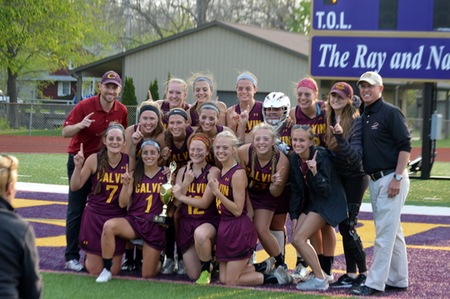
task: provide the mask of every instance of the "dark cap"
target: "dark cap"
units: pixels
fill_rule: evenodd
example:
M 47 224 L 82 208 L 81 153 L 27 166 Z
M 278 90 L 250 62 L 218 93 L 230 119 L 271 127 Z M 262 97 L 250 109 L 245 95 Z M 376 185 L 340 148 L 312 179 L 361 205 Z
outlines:
M 344 99 L 348 99 L 348 98 L 352 99 L 353 97 L 353 90 L 351 86 L 348 83 L 344 82 L 339 82 L 335 84 L 332 86 L 330 93 L 335 93 L 339 95 Z
M 120 87 L 122 87 L 121 83 L 121 79 L 119 75 L 115 72 L 111 70 L 111 71 L 106 72 L 102 77 L 101 85 L 102 84 L 106 84 L 111 83 L 116 85 Z

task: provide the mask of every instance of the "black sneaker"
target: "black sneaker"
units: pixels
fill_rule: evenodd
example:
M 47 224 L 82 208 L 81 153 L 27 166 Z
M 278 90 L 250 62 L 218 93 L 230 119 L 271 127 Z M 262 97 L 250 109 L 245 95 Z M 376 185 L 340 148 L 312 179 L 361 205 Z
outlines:
M 355 279 L 354 287 L 355 286 L 359 286 L 364 285 L 367 277 L 365 276 L 367 275 L 361 274 Z
M 128 271 L 130 272 L 135 270 L 135 265 L 133 260 L 130 260 L 126 259 L 123 263 L 121 267 L 121 270 L 124 271 Z
M 352 278 L 346 274 L 343 274 L 336 282 L 329 284 L 330 288 L 350 288 L 355 285 L 357 278 L 356 279 Z

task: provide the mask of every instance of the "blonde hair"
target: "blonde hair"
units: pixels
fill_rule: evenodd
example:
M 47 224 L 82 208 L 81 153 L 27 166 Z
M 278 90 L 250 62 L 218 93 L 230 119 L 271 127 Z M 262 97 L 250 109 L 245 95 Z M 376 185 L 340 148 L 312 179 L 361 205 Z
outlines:
M 169 85 L 173 83 L 175 83 L 181 85 L 182 89 L 186 94 L 187 96 L 188 92 L 188 84 L 183 79 L 177 78 L 171 78 L 166 82 L 166 86 L 165 91 L 167 95 Z
M 19 162 L 17 158 L 15 156 L 7 155 L 0 154 L 0 194 L 4 194 L 10 183 L 17 180 L 17 171 Z
M 240 145 L 239 140 L 232 132 L 228 131 L 221 131 L 216 137 L 213 142 L 214 147 L 216 143 L 218 138 L 221 137 L 227 138 L 231 140 L 231 143 L 233 148 L 235 152 L 234 156 L 235 160 L 239 163 L 239 159 L 237 155 L 237 150 L 239 146 Z M 215 156 L 215 151 L 214 154 Z

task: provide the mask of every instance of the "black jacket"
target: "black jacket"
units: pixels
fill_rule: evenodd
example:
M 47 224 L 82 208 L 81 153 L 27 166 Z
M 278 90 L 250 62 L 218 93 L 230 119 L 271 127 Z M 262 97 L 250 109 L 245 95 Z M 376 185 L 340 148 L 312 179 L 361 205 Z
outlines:
M 330 153 L 325 148 L 312 146 L 311 153 L 311 159 L 317 149 L 318 153 L 316 157 L 317 167 L 317 173 L 315 176 L 308 170 L 305 178 L 301 171 L 300 166 L 300 157 L 296 154 L 290 155 L 290 182 L 291 190 L 290 219 L 298 219 L 302 211 L 302 205 L 308 197 L 311 203 L 324 220 L 330 225 L 334 227 L 344 220 L 348 217 L 347 203 L 345 193 L 339 177 L 332 162 Z
M 16 213 L 13 208 L 4 198 L 0 197 L 0 298 L 41 298 L 42 288 L 42 280 L 39 273 L 38 256 L 35 244 L 35 235 L 32 226 Z

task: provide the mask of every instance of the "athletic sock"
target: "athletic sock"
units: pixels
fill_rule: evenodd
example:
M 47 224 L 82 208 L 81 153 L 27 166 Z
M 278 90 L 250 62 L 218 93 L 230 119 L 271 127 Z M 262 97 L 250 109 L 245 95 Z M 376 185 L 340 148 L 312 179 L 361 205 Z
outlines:
M 108 270 L 109 271 L 111 270 L 112 262 L 112 258 L 110 259 L 103 258 L 103 264 L 104 268 Z
M 327 275 L 331 275 L 331 271 L 334 260 L 334 256 L 323 256 L 322 260 L 323 260 L 322 264 L 321 265 L 322 269 Z
M 210 272 L 211 261 L 203 262 L 202 260 L 201 265 L 201 272 L 206 271 Z
M 266 262 L 263 262 L 259 263 L 253 264 L 255 268 L 256 272 L 264 272 L 266 270 L 267 266 Z
M 279 266 L 283 266 L 284 262 L 284 256 L 280 253 L 279 255 L 275 257 L 276 262 L 275 264 L 275 268 L 277 268 Z

